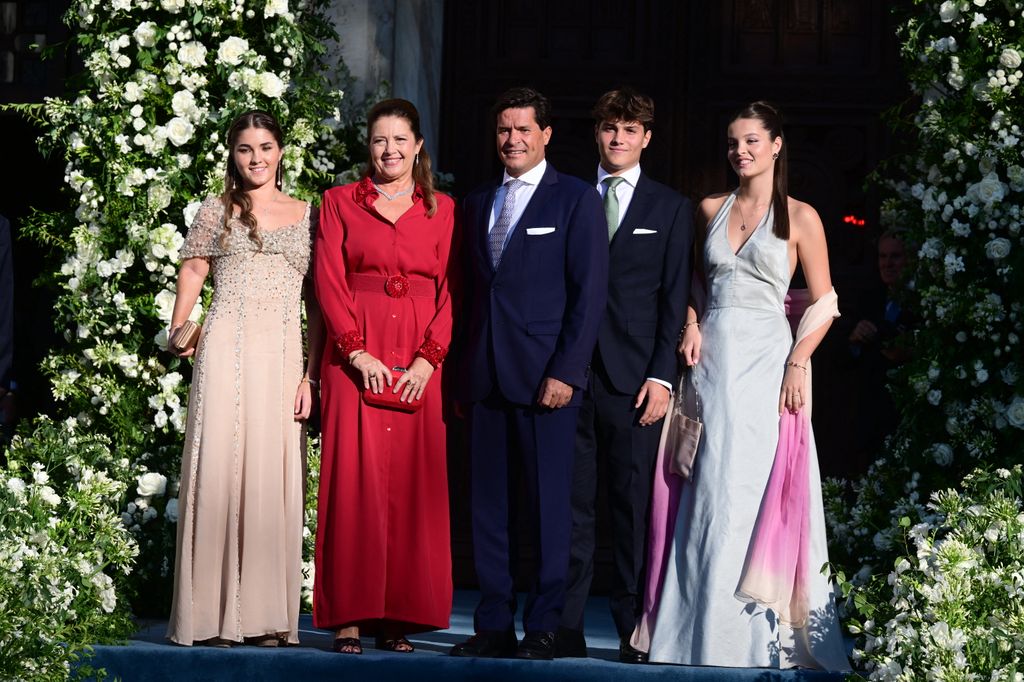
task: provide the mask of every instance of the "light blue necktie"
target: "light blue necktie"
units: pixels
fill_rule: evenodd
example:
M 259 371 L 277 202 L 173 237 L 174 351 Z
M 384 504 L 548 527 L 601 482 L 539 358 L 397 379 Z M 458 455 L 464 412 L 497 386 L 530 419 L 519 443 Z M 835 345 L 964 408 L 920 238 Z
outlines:
M 516 191 L 527 183 L 514 178 L 505 183 L 506 192 L 500 213 L 494 225 L 489 234 L 489 247 L 492 265 L 496 270 L 500 262 L 506 239 L 511 227 L 515 204 Z

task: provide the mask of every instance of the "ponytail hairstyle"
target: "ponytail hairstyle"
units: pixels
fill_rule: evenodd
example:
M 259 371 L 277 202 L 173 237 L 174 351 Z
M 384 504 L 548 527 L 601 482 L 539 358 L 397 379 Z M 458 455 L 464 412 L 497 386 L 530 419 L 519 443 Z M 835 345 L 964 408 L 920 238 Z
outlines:
M 422 142 L 423 138 L 420 128 L 420 119 L 417 109 L 412 103 L 404 99 L 394 98 L 381 101 L 372 107 L 367 116 L 367 140 L 369 148 L 369 139 L 374 123 L 382 117 L 393 116 L 407 120 L 417 142 Z M 436 214 L 437 204 L 430 158 L 425 146 L 421 146 L 420 150 L 414 159 L 412 174 L 413 181 L 422 196 L 428 218 Z M 372 157 L 368 159 L 364 177 L 371 178 L 374 172 Z
M 788 208 L 788 175 L 787 146 L 782 126 L 782 116 L 774 106 L 765 101 L 755 101 L 742 108 L 731 120 L 744 119 L 758 119 L 769 134 L 771 141 L 781 138 L 782 144 L 774 163 L 774 180 L 771 206 L 774 218 L 773 234 L 780 239 L 788 240 L 790 235 L 790 224 Z
M 232 123 L 228 130 L 227 137 L 228 157 L 224 182 L 224 190 L 221 199 L 224 208 L 223 229 L 219 240 L 221 248 L 225 248 L 231 231 L 230 222 L 234 212 L 234 206 L 238 206 L 239 210 L 238 220 L 248 228 L 248 237 L 262 250 L 263 243 L 257 228 L 257 221 L 252 212 L 252 201 L 243 188 L 243 178 L 234 161 L 234 148 L 241 133 L 250 128 L 258 128 L 268 130 L 283 151 L 284 145 L 283 133 L 277 120 L 269 113 L 258 110 L 252 110 L 238 116 Z M 283 187 L 283 155 L 279 160 L 275 175 L 275 186 L 279 190 Z

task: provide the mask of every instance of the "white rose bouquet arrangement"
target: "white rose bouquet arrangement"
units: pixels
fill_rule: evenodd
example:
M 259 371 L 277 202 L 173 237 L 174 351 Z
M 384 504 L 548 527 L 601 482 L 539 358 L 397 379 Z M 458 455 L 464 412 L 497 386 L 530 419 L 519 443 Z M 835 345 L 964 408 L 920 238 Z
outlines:
M 903 305 L 916 316 L 911 359 L 897 371 L 890 384 L 902 413 L 901 425 L 864 478 L 851 484 L 833 480 L 825 487 L 833 557 L 860 581 L 889 565 L 901 550 L 901 519 L 917 524 L 935 513 L 926 504 L 932 492 L 954 485 L 977 466 L 1011 466 L 1024 450 L 1024 384 L 1021 380 L 1024 327 L 1024 161 L 1021 151 L 1024 122 L 1022 55 L 1024 51 L 1024 8 L 1019 3 L 990 0 L 916 0 L 897 9 L 904 62 L 919 108 L 894 112 L 908 146 L 905 154 L 883 167 L 879 179 L 886 197 L 881 209 L 884 226 L 902 233 L 910 254 L 916 252 Z
M 964 479 L 961 490 L 948 489 L 932 494 L 926 520 L 912 525 L 910 517 L 902 518 L 900 538 L 906 543 L 888 573 L 876 577 L 863 587 L 847 587 L 859 615 L 850 622 L 850 629 L 858 635 L 854 658 L 865 670 L 869 680 L 890 681 L 947 680 L 1017 682 L 1024 672 L 1024 504 L 1021 497 L 1024 478 L 1020 464 L 1011 469 L 977 470 Z
M 41 105 L 12 105 L 42 125 L 41 148 L 66 159 L 65 179 L 72 206 L 65 212 L 35 214 L 24 231 L 54 248 L 59 261 L 45 280 L 60 291 L 53 316 L 67 343 L 43 362 L 61 413 L 72 416 L 77 433 L 103 434 L 121 464 L 106 473 L 120 492 L 104 498 L 118 523 L 128 530 L 140 549 L 126 576 L 114 580 L 111 594 L 147 595 L 133 603 L 137 615 L 166 615 L 177 517 L 176 497 L 182 434 L 186 420 L 190 364 L 163 353 L 182 238 L 204 195 L 221 192 L 226 154 L 224 135 L 230 120 L 247 109 L 260 108 L 275 114 L 286 133 L 283 167 L 286 192 L 314 200 L 341 170 L 352 167 L 345 142 L 361 134 L 341 119 L 342 93 L 328 81 L 327 46 L 338 38 L 325 13 L 329 0 L 74 0 L 65 19 L 85 68 L 66 98 L 50 99 Z M 345 81 L 344 65 L 331 63 Z M 202 317 L 202 300 L 191 316 Z

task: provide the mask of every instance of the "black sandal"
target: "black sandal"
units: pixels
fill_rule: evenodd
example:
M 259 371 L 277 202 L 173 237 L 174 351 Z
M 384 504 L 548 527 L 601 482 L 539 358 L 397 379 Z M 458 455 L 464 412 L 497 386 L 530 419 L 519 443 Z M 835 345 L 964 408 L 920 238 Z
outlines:
M 340 637 L 333 640 L 333 651 L 337 653 L 352 654 L 358 655 L 363 653 L 360 639 L 356 637 Z M 350 650 L 346 651 L 344 650 L 347 646 Z
M 405 636 L 397 636 L 399 637 L 387 638 L 377 637 L 375 641 L 375 649 L 389 651 L 399 653 L 411 653 L 416 650 L 414 646 Z

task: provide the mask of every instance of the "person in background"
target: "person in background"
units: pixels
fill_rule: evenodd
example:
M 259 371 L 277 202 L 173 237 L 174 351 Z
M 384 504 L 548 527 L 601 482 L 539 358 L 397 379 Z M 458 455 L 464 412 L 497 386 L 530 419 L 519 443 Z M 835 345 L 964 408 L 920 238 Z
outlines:
M 223 194 L 204 200 L 185 238 L 170 331 L 187 321 L 209 273 L 213 274 L 213 296 L 196 349 L 183 352 L 181 357 L 195 356 L 181 473 L 173 601 L 167 636 L 178 644 L 225 646 L 242 643 L 270 646 L 297 644 L 302 575 L 301 563 L 304 499 L 305 420 L 310 414 L 324 336 L 319 311 L 306 285 L 317 215 L 310 205 L 282 192 L 283 131 L 271 114 L 252 110 L 236 118 L 227 132 L 228 159 Z M 309 334 L 309 359 L 304 369 L 301 306 L 304 287 Z
M 493 109 L 498 157 L 504 168 L 502 176 L 472 192 L 464 201 L 466 294 L 464 342 L 460 348 L 457 396 L 468 417 L 474 559 L 481 595 L 474 617 L 474 636 L 450 649 L 453 656 L 549 659 L 554 656 L 555 633 L 560 623 L 567 585 L 572 522 L 571 503 L 575 430 L 588 378 L 589 366 L 607 295 L 608 233 L 599 195 L 591 185 L 556 171 L 544 158 L 552 134 L 550 106 L 546 97 L 529 88 L 514 88 L 501 95 Z M 538 560 L 523 612 L 525 636 L 520 644 L 513 629 L 517 605 L 514 583 L 515 505 L 520 472 L 525 483 L 530 535 Z
M 628 644 L 642 606 L 648 505 L 661 427 L 679 374 L 676 347 L 689 296 L 693 234 L 693 209 L 689 200 L 641 172 L 640 156 L 651 140 L 654 111 L 653 100 L 627 87 L 606 92 L 594 106 L 595 136 L 600 159 L 595 186 L 603 196 L 609 243 L 608 302 L 593 356 L 589 385 L 584 392 L 576 439 L 573 492 L 573 533 L 567 599 L 556 641 L 558 656 L 587 656 L 583 617 L 592 578 L 596 537 L 596 500 L 599 486 L 606 490 L 610 514 L 614 574 L 609 603 L 620 640 L 620 661 L 631 663 L 643 662 L 647 655 Z
M 322 366 L 322 445 L 314 594 L 314 624 L 335 631 L 334 651 L 350 654 L 362 654 L 360 634 L 376 635 L 376 648 L 405 653 L 414 651 L 406 634 L 448 628 L 452 597 L 446 439 L 442 394 L 442 367 L 452 338 L 452 270 L 457 267 L 455 202 L 436 190 L 416 108 L 407 100 L 391 99 L 376 104 L 368 113 L 368 162 L 362 180 L 325 192 L 315 250 L 315 282 L 328 333 Z M 389 405 L 378 404 L 383 396 L 395 401 Z

